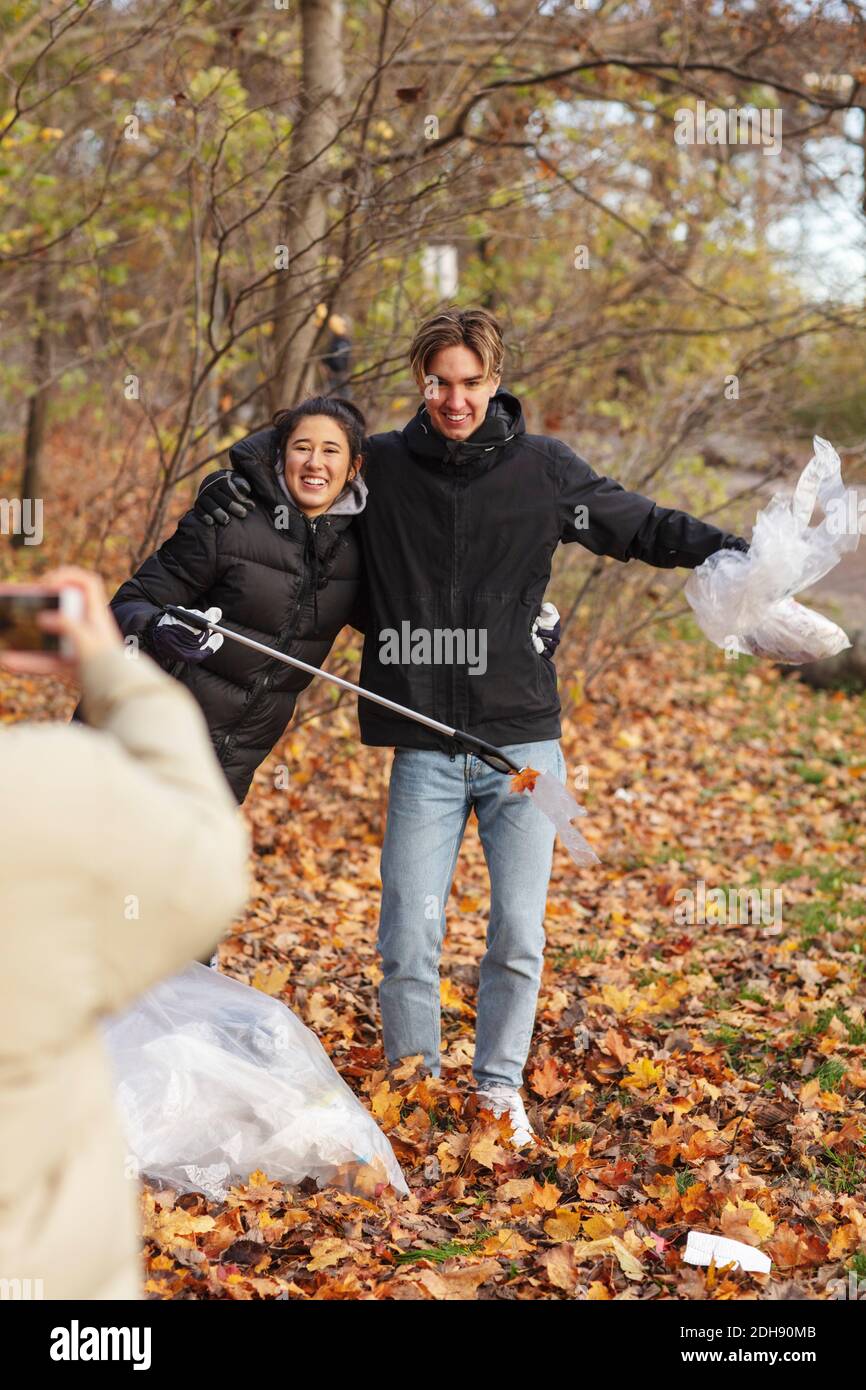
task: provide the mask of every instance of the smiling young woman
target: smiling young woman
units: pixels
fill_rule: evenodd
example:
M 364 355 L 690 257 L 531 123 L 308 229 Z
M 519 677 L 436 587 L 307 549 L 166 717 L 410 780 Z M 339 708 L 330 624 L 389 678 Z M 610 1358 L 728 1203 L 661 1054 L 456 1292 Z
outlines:
M 166 613 L 165 605 L 184 607 L 226 623 L 231 629 L 315 666 L 322 665 L 343 625 L 363 623 L 363 564 L 354 524 L 366 506 L 367 490 L 362 474 L 366 444 L 364 416 L 354 404 L 335 397 L 314 397 L 276 415 L 271 425 L 234 444 L 228 453 L 234 473 L 247 492 L 236 489 L 234 503 L 249 519 L 230 533 L 193 508 L 182 518 L 176 530 L 115 594 L 110 605 L 124 635 L 138 637 L 141 649 L 188 687 L 203 709 L 219 763 L 238 802 L 244 801 L 255 771 L 284 732 L 293 715 L 296 698 L 313 677 L 236 643 L 226 643 Z

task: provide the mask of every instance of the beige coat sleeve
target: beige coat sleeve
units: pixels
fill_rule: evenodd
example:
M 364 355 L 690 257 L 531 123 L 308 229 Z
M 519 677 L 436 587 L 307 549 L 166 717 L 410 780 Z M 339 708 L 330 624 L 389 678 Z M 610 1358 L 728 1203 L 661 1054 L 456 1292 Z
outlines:
M 76 842 L 91 847 L 80 873 L 94 882 L 95 948 L 105 1006 L 116 1009 L 149 985 L 211 949 L 243 906 L 247 895 L 248 831 L 215 757 L 202 711 L 188 691 L 141 652 L 132 658 L 116 647 L 84 661 L 81 670 L 83 707 L 89 726 L 75 724 L 61 731 L 67 740 L 75 740 L 75 760 L 81 763 L 79 795 L 74 806 Z

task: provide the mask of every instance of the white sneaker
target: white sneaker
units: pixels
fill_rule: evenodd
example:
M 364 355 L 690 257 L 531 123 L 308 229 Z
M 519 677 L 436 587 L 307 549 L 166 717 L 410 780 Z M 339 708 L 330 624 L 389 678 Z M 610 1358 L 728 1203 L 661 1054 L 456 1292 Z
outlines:
M 538 1137 L 531 1128 L 523 1101 L 518 1088 L 502 1083 L 496 1083 L 478 1089 L 476 1093 L 479 1107 L 492 1110 L 497 1117 L 507 1110 L 510 1116 L 512 1128 L 511 1140 L 515 1147 L 521 1148 L 538 1143 Z

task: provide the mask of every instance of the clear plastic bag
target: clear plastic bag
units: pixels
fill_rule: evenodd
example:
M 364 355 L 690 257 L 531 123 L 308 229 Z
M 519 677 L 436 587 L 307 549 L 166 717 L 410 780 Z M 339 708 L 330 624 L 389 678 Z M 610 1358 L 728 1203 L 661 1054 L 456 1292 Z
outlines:
M 534 787 L 527 791 L 537 809 L 552 821 L 572 860 L 581 867 L 602 861 L 573 822 L 576 818 L 587 815 L 586 809 L 579 804 L 566 786 L 550 773 L 540 772 L 537 776 Z
M 317 1038 L 283 1003 L 196 962 L 142 996 L 128 1011 L 103 1025 L 117 1086 L 116 1094 L 129 1151 L 142 1174 L 183 1191 L 201 1191 L 214 1200 L 223 1200 L 231 1183 L 244 1182 L 252 1171 L 263 1170 L 270 1179 L 293 1185 L 306 1177 L 372 1198 L 387 1182 L 404 1195 L 408 1188 L 389 1141 L 336 1070 Z
M 792 595 L 816 582 L 835 566 L 843 554 L 857 548 L 860 528 L 852 520 L 848 491 L 842 483 L 840 458 L 828 441 L 814 437 L 812 458 L 801 474 L 792 497 L 777 493 L 757 515 L 748 554 L 733 550 L 718 550 L 692 572 L 684 591 L 704 634 L 720 648 L 795 665 L 831 656 L 852 645 L 845 632 L 828 618 L 796 602 Z M 819 525 L 809 525 L 816 501 L 825 514 Z

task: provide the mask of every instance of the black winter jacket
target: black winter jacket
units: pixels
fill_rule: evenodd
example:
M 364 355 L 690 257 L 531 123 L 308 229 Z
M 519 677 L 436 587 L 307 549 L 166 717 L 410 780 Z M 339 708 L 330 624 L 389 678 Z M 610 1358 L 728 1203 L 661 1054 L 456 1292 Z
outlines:
M 594 553 L 623 561 L 636 558 L 658 567 L 695 567 L 724 544 L 748 549 L 747 543 L 685 513 L 660 506 L 599 474 L 557 438 L 527 434 L 519 400 L 501 388 L 490 401 L 484 422 L 467 441 L 450 441 L 435 431 L 423 403 L 405 429 L 374 436 L 367 443 L 368 502 L 357 528 L 365 560 L 368 612 L 360 685 L 497 745 L 556 738 L 561 732 L 556 669 L 549 655 L 536 653 L 529 634 L 549 584 L 552 555 L 560 543 L 578 542 Z M 486 632 L 486 669 L 463 662 L 382 660 L 395 654 L 394 632 L 409 644 L 400 646 L 401 659 L 410 655 L 418 630 Z M 361 698 L 358 715 L 364 744 L 450 748 L 445 737 Z M 448 652 L 446 634 L 439 653 Z
M 201 610 L 217 605 L 225 625 L 318 667 L 322 664 L 343 625 L 360 621 L 361 560 L 355 526 L 363 510 L 366 488 L 356 480 L 327 513 L 310 520 L 290 503 L 276 476 L 275 430 L 268 427 L 241 440 L 228 451 L 232 467 L 249 481 L 257 505 L 245 522 L 226 529 L 207 525 L 193 509 L 185 514 L 174 533 L 114 595 L 110 605 L 124 634 L 136 634 L 147 652 L 151 627 L 166 602 Z M 188 687 L 203 709 L 219 761 L 238 802 L 243 802 L 255 771 L 280 738 L 293 714 L 297 696 L 314 678 L 225 638 L 219 650 L 200 663 L 173 663 L 168 669 Z

